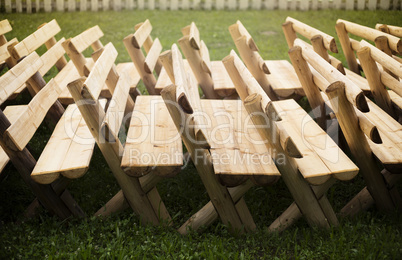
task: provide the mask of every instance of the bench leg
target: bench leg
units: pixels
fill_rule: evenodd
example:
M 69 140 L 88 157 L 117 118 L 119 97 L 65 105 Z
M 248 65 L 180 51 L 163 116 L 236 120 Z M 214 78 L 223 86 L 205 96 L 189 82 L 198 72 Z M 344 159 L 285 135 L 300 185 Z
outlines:
M 289 227 L 302 217 L 303 215 L 295 202 L 293 202 L 272 224 L 268 227 L 268 231 L 273 232 L 279 232 L 283 231 Z M 320 204 L 324 211 L 326 217 L 331 224 L 337 224 L 337 220 L 335 221 L 333 217 L 335 214 L 330 212 L 333 211 L 331 206 L 331 210 L 327 210 L 327 205 L 325 205 L 326 202 L 322 200 L 323 196 L 327 191 L 335 182 L 334 178 L 332 178 L 325 183 L 319 186 L 312 186 L 313 190 L 317 198 L 319 198 Z M 322 205 L 324 202 L 324 207 Z M 336 215 L 335 218 L 336 220 Z
M 180 234 L 184 235 L 188 234 L 189 230 L 198 230 L 204 226 L 208 226 L 218 219 L 219 215 L 211 201 L 210 201 L 201 209 L 187 220 L 178 230 Z M 249 180 L 248 181 L 236 187 L 230 188 L 228 189 L 233 201 L 238 202 L 242 197 L 250 188 L 255 185 Z M 244 225 L 247 231 L 250 230 L 254 230 L 253 226 L 255 226 L 254 221 L 252 224 L 248 222 L 243 217 L 242 221 L 246 221 Z M 248 215 L 250 213 L 244 213 Z
M 364 211 L 370 208 L 370 207 L 376 203 L 367 188 L 365 187 L 350 201 L 343 207 L 340 213 L 343 216 L 348 216 L 352 217 L 359 213 L 359 212 Z M 397 190 L 393 185 L 402 178 L 402 175 L 398 174 L 393 174 L 383 169 L 382 173 L 388 186 L 395 205 L 398 205 L 398 209 L 402 209 L 402 205 L 399 194 Z

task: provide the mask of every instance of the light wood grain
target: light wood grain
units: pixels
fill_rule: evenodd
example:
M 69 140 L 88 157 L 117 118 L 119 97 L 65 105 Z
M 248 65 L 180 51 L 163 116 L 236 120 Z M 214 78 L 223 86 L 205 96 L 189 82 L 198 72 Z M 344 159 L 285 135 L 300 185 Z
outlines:
M 159 57 L 160 54 L 162 50 L 162 46 L 158 38 L 156 38 L 151 48 L 148 53 L 147 57 L 145 59 L 144 66 L 144 70 L 148 73 L 152 73 L 158 61 Z
M 8 20 L 9 19 L 5 19 L 0 21 L 0 35 L 3 35 L 11 31 L 12 29 L 12 28 Z
M 44 26 L 40 28 L 36 31 L 14 46 L 13 50 L 11 53 L 16 60 L 31 53 L 42 45 L 55 35 L 61 30 L 59 26 L 56 21 L 57 20 L 52 20 Z
M 92 156 L 95 141 L 85 123 L 77 107 L 74 103 L 73 105 L 68 106 L 65 112 L 53 131 L 52 135 L 37 162 L 31 176 L 36 182 L 44 184 L 51 183 L 61 176 L 59 175 L 61 174 L 69 178 L 80 178 L 88 169 L 90 160 Z
M 3 75 L 2 75 L 0 83 L 0 103 L 3 103 L 5 101 L 31 77 L 36 73 L 43 64 L 43 63 L 39 56 L 36 52 L 29 55 L 23 60 Z
M 64 58 L 65 51 L 62 46 L 62 44 L 65 40 L 65 38 L 62 38 L 54 45 L 47 51 L 41 56 L 42 61 L 44 65 L 40 68 L 39 73 L 43 76 L 61 59 L 59 58 Z
M 212 61 L 211 64 L 211 74 L 212 80 L 214 83 L 214 90 L 219 96 L 223 97 L 227 97 L 235 93 L 236 91 L 235 87 L 226 70 L 222 62 L 223 61 Z
M 51 106 L 56 102 L 57 98 L 61 92 L 60 88 L 54 80 L 52 79 L 40 92 L 36 94 L 29 104 L 25 113 L 20 116 L 17 121 L 8 128 L 5 133 L 6 142 L 13 143 L 20 151 L 23 150 L 26 145 L 32 137 L 46 115 Z
M 140 49 L 149 36 L 152 30 L 152 26 L 149 20 L 148 19 L 143 23 L 141 25 L 135 32 L 132 39 L 132 43 L 135 48 Z
M 389 42 L 389 45 L 393 51 L 400 53 L 402 52 L 402 40 L 399 38 L 389 34 L 364 26 L 344 20 L 338 18 L 337 23 L 342 23 L 344 24 L 347 31 L 348 32 L 355 35 L 374 42 L 375 39 L 380 36 L 386 36 Z
M 351 45 L 351 40 L 349 37 L 348 32 L 344 23 L 340 22 L 337 22 L 335 26 L 336 31 L 339 40 L 348 65 L 349 69 L 355 73 L 359 73 L 360 72 L 359 68 L 353 49 Z
M 8 51 L 9 46 L 14 45 L 18 43 L 18 40 L 15 38 L 13 38 L 13 39 L 0 46 L 0 63 L 4 62 L 11 57 L 9 52 Z
M 290 22 L 293 24 L 293 30 L 302 35 L 310 40 L 314 37 L 318 35 L 322 36 L 324 45 L 327 50 L 329 50 L 334 53 L 338 53 L 338 50 L 335 41 L 334 37 L 331 36 L 319 30 L 299 21 L 291 17 L 287 17 L 285 21 Z
M 133 176 L 141 176 L 149 173 L 156 166 L 156 172 L 168 176 L 173 173 L 179 167 L 183 164 L 183 156 L 181 138 L 170 116 L 165 104 L 160 96 L 139 96 L 137 98 L 133 113 L 131 117 L 130 125 L 126 141 L 125 148 L 121 164 L 126 173 Z M 163 167 L 163 171 L 158 170 Z
M 100 28 L 97 25 L 93 27 L 88 29 L 76 36 L 71 39 L 71 43 L 74 45 L 77 52 L 81 53 L 90 46 L 96 42 L 104 35 Z
M 389 33 L 395 36 L 402 38 L 402 27 L 398 26 L 389 25 L 381 24 L 376 24 L 375 28 L 384 32 Z M 387 31 L 383 31 L 381 28 L 384 26 L 385 26 Z

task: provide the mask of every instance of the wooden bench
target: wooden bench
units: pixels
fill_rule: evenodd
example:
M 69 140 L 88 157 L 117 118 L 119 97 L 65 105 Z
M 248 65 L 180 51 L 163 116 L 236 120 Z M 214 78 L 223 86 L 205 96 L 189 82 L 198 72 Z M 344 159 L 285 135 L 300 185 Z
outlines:
M 303 75 L 310 76 L 314 79 L 308 82 L 301 79 L 304 88 L 319 89 L 324 92 L 315 91 L 315 98 L 327 104 L 335 113 L 352 154 L 367 184 L 371 195 L 379 209 L 391 211 L 400 203 L 397 199 L 396 191 L 393 187 L 393 183 L 388 182 L 392 177 L 383 178 L 372 153 L 376 156 L 387 170 L 394 173 L 399 173 L 401 170 L 401 148 L 400 143 L 402 130 L 401 125 L 376 105 L 365 97 L 361 89 L 352 81 L 349 78 L 333 68 L 329 63 L 312 50 L 310 46 L 300 39 L 295 39 L 295 47 L 289 51 L 299 53 L 299 63 L 292 64 L 297 68 L 304 71 Z M 367 205 L 359 205 L 359 198 L 355 198 L 352 203 L 349 203 L 341 212 L 345 214 L 354 214 Z M 307 65 L 311 65 L 312 69 Z
M 78 107 L 86 123 L 91 130 L 92 135 L 105 158 L 117 181 L 121 187 L 125 198 L 130 206 L 140 217 L 143 223 L 159 224 L 161 220 L 170 221 L 170 217 L 161 199 L 155 186 L 160 179 L 157 175 L 151 173 L 144 177 L 142 182 L 138 177 L 132 177 L 126 174 L 124 170 L 120 165 L 123 151 L 123 146 L 118 137 L 119 130 L 123 121 L 124 115 L 132 111 L 133 107 L 132 99 L 129 94 L 130 85 L 128 76 L 116 74 L 112 66 L 117 53 L 112 44 L 110 42 L 104 49 L 87 78 L 82 78 L 69 84 L 68 87 L 76 103 L 80 104 Z M 110 81 L 108 86 L 114 86 L 109 88 L 112 94 L 110 104 L 105 112 L 98 98 L 105 81 Z M 115 77 L 110 77 L 111 72 Z M 126 108 L 131 106 L 131 110 Z
M 28 210 L 27 215 L 33 215 L 35 208 L 39 205 L 38 201 L 48 210 L 62 219 L 66 219 L 72 215 L 79 216 L 84 216 L 84 214 L 72 197 L 66 189 L 69 182 L 65 179 L 61 179 L 51 185 L 41 185 L 33 181 L 30 176 L 37 162 L 29 152 L 26 146 L 47 114 L 49 120 L 55 124 L 63 114 L 64 110 L 57 98 L 62 88 L 53 80 L 46 84 L 39 72 L 43 64 L 47 60 L 33 52 L 12 68 L 1 77 L 0 83 L 1 103 L 3 102 L 19 88 L 27 82 L 32 87 L 36 94 L 28 105 L 7 106 L 4 112 L 0 113 L 1 120 L 0 139 L 0 143 L 4 151 L 21 175 L 21 176 L 37 197 Z
M 196 80 L 200 86 L 204 94 L 207 99 L 216 99 L 230 96 L 235 94 L 235 88 L 226 71 L 221 61 L 211 61 L 209 55 L 208 49 L 204 41 L 200 39 L 200 33 L 194 22 L 182 29 L 183 37 L 178 41 L 179 45 L 191 68 L 195 76 Z
M 260 85 L 272 100 L 276 100 L 279 98 L 285 98 L 301 96 L 305 95 L 300 83 L 297 78 L 297 76 L 289 62 L 285 60 L 263 60 L 258 51 L 258 47 L 253 39 L 241 22 L 239 21 L 229 27 L 229 31 L 242 59 L 246 65 L 248 69 L 256 79 Z
M 360 43 L 353 39 L 349 38 L 349 34 L 352 34 L 367 40 L 373 41 L 378 48 L 387 54 L 392 56 L 393 52 L 398 53 L 402 53 L 402 42 L 400 38 L 374 29 L 344 20 L 338 19 L 336 25 L 336 31 L 349 67 L 350 71 L 347 71 L 346 75 L 366 93 L 373 93 L 369 83 L 364 78 L 360 77 L 361 68 L 359 62 L 356 58 L 355 54 L 360 48 Z M 400 105 L 400 100 L 399 95 L 395 95 L 394 91 L 391 89 L 388 94 L 391 98 L 394 107 L 398 110 L 402 109 Z M 380 66 L 381 74 L 383 74 L 388 71 Z M 382 105 L 382 108 L 389 112 L 391 110 Z M 387 77 L 387 75 L 383 75 L 382 77 Z
M 262 88 L 247 69 L 233 50 L 223 61 L 226 68 L 235 85 L 241 99 L 256 128 L 263 139 L 268 141 L 265 148 L 276 163 L 283 179 L 296 202 L 291 207 L 291 215 L 287 210 L 276 220 L 270 225 L 269 230 L 282 230 L 287 227 L 303 214 L 310 225 L 316 225 L 322 227 L 327 227 L 338 223 L 335 215 L 325 195 L 328 188 L 333 184 L 335 179 L 344 180 L 350 180 L 357 174 L 358 169 L 336 144 L 293 99 L 277 101 L 271 101 Z M 291 139 L 293 145 L 289 145 Z
M 104 46 L 100 40 L 100 38 L 104 35 L 99 26 L 95 26 L 88 29 L 76 36 L 65 41 L 62 45 L 65 51 L 73 63 L 80 76 L 88 76 L 94 64 L 93 58 L 86 58 L 82 52 L 91 47 L 93 51 L 97 51 Z M 120 75 L 123 73 L 129 75 L 130 93 L 134 98 L 140 93 L 136 88 L 140 78 L 136 69 L 131 62 L 127 62 L 113 65 L 113 70 L 117 71 Z M 60 98 L 66 104 L 74 102 L 73 101 L 70 94 L 67 89 L 61 94 Z M 106 98 L 110 98 L 111 94 L 107 85 L 104 85 L 100 95 Z M 70 81 L 65 83 L 72 82 Z

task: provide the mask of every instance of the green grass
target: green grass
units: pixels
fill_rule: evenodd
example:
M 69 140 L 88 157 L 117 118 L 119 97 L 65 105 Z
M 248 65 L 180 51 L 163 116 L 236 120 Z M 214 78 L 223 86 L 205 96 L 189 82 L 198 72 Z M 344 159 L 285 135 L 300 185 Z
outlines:
M 143 227 L 136 216 L 129 209 L 104 220 L 92 217 L 59 221 L 42 211 L 37 218 L 20 222 L 23 211 L 34 198 L 11 164 L 4 171 L 9 175 L 0 182 L 0 259 L 18 258 L 120 258 L 224 258 L 236 259 L 275 258 L 319 259 L 362 258 L 399 258 L 402 254 L 402 219 L 400 213 L 385 215 L 374 209 L 361 214 L 354 219 L 340 219 L 340 226 L 329 230 L 311 229 L 303 219 L 281 234 L 269 234 L 265 228 L 293 201 L 282 180 L 273 187 L 258 187 L 249 191 L 245 198 L 258 228 L 256 233 L 235 237 L 229 234 L 226 228 L 217 222 L 200 233 L 192 233 L 184 238 L 174 230 L 208 201 L 208 197 L 194 166 L 190 165 L 176 177 L 162 181 L 157 187 L 174 220 L 173 227 Z M 153 26 L 153 35 L 158 37 L 166 50 L 181 37 L 180 29 L 192 21 L 196 22 L 202 37 L 209 48 L 212 60 L 222 59 L 235 47 L 227 30 L 228 26 L 239 20 L 246 26 L 258 45 L 264 59 L 288 59 L 286 43 L 280 27 L 287 16 L 292 16 L 335 36 L 334 24 L 337 18 L 342 18 L 372 27 L 378 22 L 401 25 L 401 12 L 391 11 L 359 12 L 347 11 L 293 12 L 277 11 L 213 12 L 189 11 L 166 12 L 158 11 L 122 11 L 124 12 L 25 14 L 2 14 L 1 19 L 8 18 L 14 29 L 6 38 L 17 37 L 22 40 L 44 22 L 56 18 L 62 29 L 58 37 L 71 37 L 94 25 L 99 25 L 105 34 L 102 43 L 113 42 L 119 53 L 118 62 L 130 61 L 121 39 L 132 32 L 135 24 L 149 18 Z M 100 151 L 96 149 L 88 172 L 83 178 L 73 181 L 69 189 L 89 217 L 113 196 L 119 189 Z M 365 185 L 359 176 L 349 182 L 337 183 L 328 193 L 328 197 L 336 212 Z M 30 143 L 28 147 L 37 159 L 53 128 L 43 124 Z M 13 103 L 25 103 L 29 98 L 22 96 Z M 345 63 L 342 53 L 335 55 Z M 54 76 L 54 69 L 45 79 Z M 46 50 L 42 48 L 38 51 L 42 53 Z

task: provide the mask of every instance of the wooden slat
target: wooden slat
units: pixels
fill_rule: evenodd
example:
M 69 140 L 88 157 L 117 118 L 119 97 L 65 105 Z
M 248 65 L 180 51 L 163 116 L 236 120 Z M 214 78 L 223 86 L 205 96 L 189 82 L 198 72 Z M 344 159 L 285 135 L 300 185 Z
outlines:
M 23 60 L 6 73 L 7 74 L 2 75 L 0 83 L 0 103 L 2 103 L 27 81 L 30 77 L 36 73 L 43 64 L 41 59 L 40 59 L 38 54 L 35 52 L 28 56 Z
M 84 51 L 86 49 L 92 44 L 100 39 L 104 35 L 98 25 L 86 30 L 80 34 L 71 39 L 71 43 L 75 46 L 76 50 L 80 53 Z
M 211 64 L 211 76 L 214 83 L 214 90 L 218 95 L 222 97 L 226 97 L 232 95 L 236 91 L 235 87 L 226 70 L 222 62 L 220 61 L 212 61 Z
M 236 25 L 237 33 L 233 35 L 232 36 L 232 37 L 234 41 L 239 37 L 244 36 L 242 35 L 246 36 L 246 40 L 249 47 L 252 51 L 259 51 L 257 46 L 253 39 L 247 30 L 244 26 L 240 21 L 237 21 L 235 25 Z M 234 37 L 233 37 L 234 35 L 236 36 Z M 234 30 L 234 27 L 233 28 Z
M 124 75 L 120 75 L 120 76 L 108 107 L 104 120 L 101 125 L 106 125 L 108 129 L 112 132 L 111 134 L 115 137 L 117 137 L 123 120 L 126 106 L 127 99 L 129 95 L 130 85 L 128 81 L 127 76 L 123 74 Z
M 152 73 L 158 61 L 159 55 L 160 54 L 162 50 L 162 46 L 158 38 L 156 38 L 153 43 L 151 48 L 148 53 L 147 57 L 146 55 L 144 66 L 144 70 L 148 73 Z
M 15 38 L 13 38 L 13 39 L 0 46 L 0 63 L 3 62 L 9 58 L 10 58 L 10 54 L 7 49 L 10 45 L 18 43 L 18 40 Z
M 131 175 L 140 176 L 149 172 L 153 166 L 164 167 L 164 172 L 170 172 L 181 166 L 183 162 L 182 145 L 180 136 L 163 100 L 160 96 L 138 96 L 131 119 L 122 160 L 122 168 Z
M 287 22 L 291 22 L 293 26 L 293 29 L 298 33 L 302 35 L 310 40 L 315 36 L 320 34 L 323 38 L 325 48 L 330 51 L 336 53 L 338 52 L 334 37 L 331 36 L 323 32 L 297 20 L 293 18 L 287 16 L 286 20 Z
M 363 91 L 366 93 L 370 93 L 371 91 L 371 90 L 366 79 L 363 77 L 346 68 L 345 67 L 346 77 L 349 79 L 355 84 Z
M 354 23 L 340 19 L 338 19 L 336 24 L 340 23 L 344 23 L 345 25 L 346 30 L 350 33 L 363 38 L 374 42 L 375 39 L 380 36 L 384 36 L 388 39 L 389 47 L 394 51 L 399 52 L 397 53 L 402 53 L 402 40 L 399 38 L 394 36 L 374 29 L 369 27 L 364 26 Z
M 135 32 L 132 39 L 132 43 L 137 49 L 141 48 L 145 41 L 146 41 L 152 30 L 152 26 L 149 20 L 147 19 Z
M 5 115 L 10 122 L 12 124 L 17 120 L 20 115 L 26 111 L 27 107 L 26 105 L 19 105 L 15 106 L 7 106 L 4 111 L 3 111 Z M 8 156 L 2 148 L 0 146 L 0 174 L 9 161 L 9 157 Z
M 57 34 L 61 30 L 56 20 L 53 20 L 48 23 L 34 32 L 19 43 L 18 44 L 14 46 L 14 51 L 13 49 L 12 55 L 16 54 L 17 55 L 16 59 L 22 57 L 31 53 L 41 46 L 46 42 Z
M 61 91 L 60 87 L 57 84 L 53 78 L 49 82 L 40 92 L 36 94 L 29 104 L 26 113 L 22 114 L 14 124 L 13 124 L 6 130 L 5 135 L 7 139 L 11 140 L 20 151 L 23 150 L 26 145 L 32 137 L 42 122 L 47 113 L 49 109 L 55 102 Z
M 350 180 L 357 174 L 358 169 L 348 157 L 343 152 L 337 145 L 313 120 L 293 99 L 278 101 L 273 102 L 275 109 L 281 116 L 282 120 L 277 123 L 284 125 L 283 126 L 286 130 L 303 156 L 303 158 L 295 158 L 300 171 L 305 178 L 313 184 L 317 180 L 309 180 L 309 178 L 324 176 L 334 174 L 334 177 L 344 180 Z M 324 180 L 322 178 L 320 182 Z
M 266 60 L 265 62 L 271 73 L 266 75 L 275 93 L 279 96 L 283 98 L 287 98 L 291 97 L 296 94 L 297 95 L 304 96 L 305 94 L 303 89 L 291 64 L 286 60 Z
M 381 30 L 381 27 L 386 26 L 387 30 L 388 28 L 389 33 L 395 36 L 402 38 L 402 27 L 398 26 L 389 25 L 381 24 L 376 24 L 376 28 L 377 30 Z
M 201 102 L 202 108 L 208 117 L 211 127 L 207 128 L 206 132 L 210 141 L 210 148 L 215 174 L 233 176 L 237 175 L 260 176 L 280 176 L 279 172 L 266 148 L 264 142 L 261 138 L 256 129 L 250 125 L 248 129 L 244 130 L 244 124 L 248 115 L 240 100 L 203 100 Z
M 89 90 L 95 101 L 99 96 L 104 85 L 109 72 L 112 67 L 117 56 L 117 52 L 112 43 L 108 43 L 105 47 L 104 50 L 99 58 L 96 62 L 84 84 Z
M 388 91 L 388 92 L 390 96 L 392 103 L 394 104 L 401 109 L 402 109 L 402 96 L 398 95 L 398 94 L 391 90 Z
M 6 19 L 0 21 L 0 35 L 3 35 L 11 31 L 12 29 L 12 28 L 8 20 Z
M 70 60 L 67 64 L 54 78 L 57 83 L 62 90 L 62 91 L 59 96 L 59 101 L 64 105 L 66 105 L 74 103 L 74 101 L 72 98 L 70 93 L 67 88 L 67 84 L 81 77 L 77 70 L 72 61 Z
M 212 72 L 211 67 L 211 63 L 208 49 L 204 41 L 202 40 L 201 39 L 200 48 L 200 54 L 202 61 L 202 66 L 203 70 L 211 74 Z
M 31 176 L 36 182 L 44 184 L 53 182 L 55 180 L 62 174 L 67 177 L 72 178 L 77 178 L 83 175 L 88 168 L 90 160 L 92 156 L 95 141 L 90 132 L 76 105 L 72 105 L 68 106 L 65 112 L 53 131 L 52 135 L 37 162 Z
M 63 47 L 62 48 L 62 44 L 65 40 L 65 38 L 63 38 L 60 40 L 40 57 L 44 65 L 40 68 L 39 73 L 43 76 L 53 67 L 60 58 L 64 57 L 65 51 Z
M 402 63 L 399 63 L 399 62 L 369 43 L 364 40 L 363 39 L 360 43 L 361 47 L 367 47 L 370 49 L 371 55 L 374 60 L 382 65 L 382 66 L 390 71 L 396 75 L 400 78 L 402 78 Z M 402 41 L 401 43 L 401 51 L 402 49 Z

